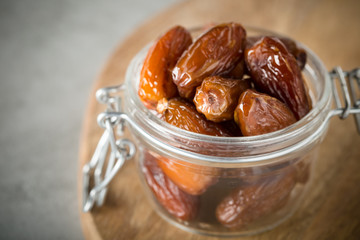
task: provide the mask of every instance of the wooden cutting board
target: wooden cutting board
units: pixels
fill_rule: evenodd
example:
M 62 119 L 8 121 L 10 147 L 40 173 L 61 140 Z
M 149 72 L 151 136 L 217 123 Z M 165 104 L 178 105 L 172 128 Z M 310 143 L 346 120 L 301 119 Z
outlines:
M 321 58 L 329 70 L 337 64 L 348 70 L 360 65 L 360 1 L 312 0 L 295 1 L 281 0 L 274 1 L 262 0 L 255 1 L 251 0 L 193 0 L 179 3 L 156 16 L 137 28 L 113 53 L 93 87 L 93 93 L 89 101 L 82 132 L 79 159 L 78 182 L 79 203 L 81 203 L 81 170 L 83 165 L 89 161 L 103 130 L 96 124 L 96 116 L 105 109 L 95 101 L 95 90 L 105 86 L 116 85 L 123 81 L 126 68 L 131 58 L 147 43 L 169 28 L 177 24 L 189 27 L 215 22 L 233 21 L 252 26 L 257 26 L 285 34 L 306 44 Z M 294 216 L 274 230 L 258 235 L 240 239 L 360 239 L 360 136 L 357 135 L 352 117 L 345 120 L 332 119 L 328 134 L 321 147 L 317 169 L 314 174 L 315 182 L 299 209 Z M 90 213 L 81 213 L 82 228 L 86 239 L 218 239 L 188 233 L 174 227 L 163 220 L 154 212 L 144 194 L 134 166 L 134 161 L 128 161 L 110 185 L 105 205 L 100 208 L 96 208 Z

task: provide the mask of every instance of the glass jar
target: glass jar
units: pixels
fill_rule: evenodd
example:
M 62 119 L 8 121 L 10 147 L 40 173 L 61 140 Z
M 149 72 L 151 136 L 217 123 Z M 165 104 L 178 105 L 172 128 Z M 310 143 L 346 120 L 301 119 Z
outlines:
M 100 101 L 108 104 L 109 110 L 98 117 L 99 124 L 107 129 L 93 157 L 105 160 L 106 154 L 101 153 L 105 143 L 111 147 L 110 161 L 108 170 L 104 180 L 99 182 L 88 195 L 88 184 L 84 189 L 84 210 L 87 212 L 125 160 L 133 156 L 136 148 L 136 154 L 134 159 L 137 163 L 139 175 L 149 199 L 160 216 L 179 228 L 192 232 L 218 236 L 236 236 L 254 234 L 273 228 L 291 216 L 306 195 L 311 184 L 319 147 L 327 131 L 330 117 L 334 115 L 359 112 L 354 108 L 345 113 L 345 108 L 332 109 L 332 79 L 323 64 L 313 52 L 299 42 L 298 44 L 307 51 L 307 61 L 303 74 L 312 103 L 312 110 L 304 117 L 293 125 L 278 131 L 262 135 L 247 137 L 218 137 L 198 134 L 180 129 L 163 121 L 153 112 L 145 107 L 138 96 L 139 74 L 149 46 L 145 47 L 134 57 L 127 70 L 125 82 L 121 87 L 103 89 L 97 93 Z M 132 143 L 127 140 L 115 140 L 117 136 L 112 129 L 117 126 L 121 133 L 125 125 L 131 127 Z M 247 35 L 278 35 L 264 30 L 247 27 Z M 111 93 L 124 90 L 122 97 L 110 97 Z M 88 168 L 95 166 L 93 161 L 83 173 L 88 180 Z

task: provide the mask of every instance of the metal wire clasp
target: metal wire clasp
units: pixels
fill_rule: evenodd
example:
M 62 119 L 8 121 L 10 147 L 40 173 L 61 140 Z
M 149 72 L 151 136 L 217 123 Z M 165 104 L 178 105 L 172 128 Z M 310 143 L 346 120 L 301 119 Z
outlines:
M 354 116 L 358 132 L 360 135 L 360 68 L 357 68 L 351 71 L 343 71 L 340 67 L 336 67 L 329 73 L 331 79 L 333 95 L 335 101 L 336 109 L 333 109 L 331 113 L 332 116 L 339 115 L 340 119 L 344 119 L 351 114 L 355 115 Z M 336 80 L 338 80 L 340 84 L 341 89 L 343 98 L 343 106 L 336 86 Z M 348 84 L 349 82 L 350 90 Z
M 123 85 L 99 89 L 96 93 L 96 97 L 99 102 L 107 105 L 106 111 L 98 116 L 98 124 L 105 129 L 103 134 L 100 139 L 93 155 L 90 161 L 83 168 L 83 211 L 87 212 L 91 210 L 95 203 L 99 206 L 103 205 L 107 190 L 108 185 L 123 165 L 126 160 L 130 159 L 134 156 L 136 149 L 134 144 L 130 140 L 121 138 L 116 141 L 116 136 L 122 136 L 123 134 L 125 122 L 124 113 L 121 113 L 121 96 L 115 95 L 124 89 Z M 93 181 L 93 186 L 90 190 L 90 181 Z M 107 158 L 107 165 L 105 173 L 104 172 L 106 160 Z

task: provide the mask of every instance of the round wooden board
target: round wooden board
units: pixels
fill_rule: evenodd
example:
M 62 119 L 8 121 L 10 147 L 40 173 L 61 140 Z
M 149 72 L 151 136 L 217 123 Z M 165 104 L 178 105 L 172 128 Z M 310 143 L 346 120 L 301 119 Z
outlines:
M 274 1 L 260 0 L 256 1 L 250 0 L 193 0 L 179 3 L 156 16 L 137 28 L 114 52 L 94 85 L 84 122 L 80 148 L 78 178 L 79 203 L 81 204 L 82 166 L 89 161 L 103 130 L 96 124 L 96 116 L 105 109 L 95 101 L 95 90 L 105 86 L 116 85 L 123 81 L 125 71 L 132 57 L 147 43 L 169 28 L 178 24 L 188 27 L 196 26 L 212 22 L 222 22 L 233 21 L 252 26 L 257 26 L 285 34 L 306 44 L 322 59 L 328 69 L 338 64 L 348 70 L 360 65 L 360 1 L 328 1 L 312 0 L 294 1 L 282 0 Z M 360 173 L 360 138 L 357 134 L 353 120 L 351 116 L 345 120 L 332 119 L 328 134 L 321 147 L 317 169 L 314 174 L 315 182 L 298 211 L 287 221 L 275 229 L 262 234 L 241 239 L 360 239 L 360 233 Z M 82 228 L 86 239 L 208 239 L 208 237 L 188 233 L 174 227 L 163 220 L 154 212 L 141 187 L 133 161 L 128 161 L 110 185 L 104 207 L 94 209 L 89 213 L 81 213 Z

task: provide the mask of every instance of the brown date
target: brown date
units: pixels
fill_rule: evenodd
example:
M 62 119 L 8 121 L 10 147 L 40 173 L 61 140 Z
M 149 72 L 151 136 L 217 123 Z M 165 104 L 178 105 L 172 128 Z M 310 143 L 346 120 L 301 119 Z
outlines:
M 195 88 L 200 85 L 202 81 L 205 77 L 217 75 L 223 75 L 228 73 L 236 66 L 243 56 L 243 50 L 246 33 L 245 29 L 241 25 L 234 23 L 228 23 L 215 26 L 198 38 L 184 53 L 180 58 L 173 70 L 173 79 L 178 89 L 180 96 L 187 98 L 193 98 L 195 92 Z
M 249 89 L 244 92 L 240 96 L 238 105 L 235 110 L 234 115 L 234 120 L 239 126 L 244 136 L 251 136 L 263 134 L 272 132 L 286 127 L 296 122 L 296 120 L 293 114 L 289 108 L 283 103 L 277 99 L 272 97 L 265 94 L 259 93 L 254 90 Z
M 278 39 L 284 44 L 289 52 L 294 56 L 297 61 L 298 65 L 299 66 L 301 70 L 303 70 L 305 66 L 307 58 L 307 55 L 304 49 L 298 47 L 296 43 L 292 39 L 283 37 L 279 37 Z M 255 45 L 256 42 L 260 40 L 260 39 L 265 36 L 254 36 L 250 37 L 247 37 L 246 42 L 246 47 L 244 48 L 248 49 Z
M 158 164 L 165 174 L 182 190 L 192 195 L 200 195 L 206 191 L 208 187 L 216 183 L 217 181 L 217 176 L 219 173 L 218 169 L 209 167 L 201 166 L 185 162 L 180 162 L 162 157 L 158 159 Z
M 270 37 L 264 37 L 252 47 L 245 50 L 245 61 L 256 88 L 260 91 L 268 94 L 279 99 L 288 105 L 294 114 L 297 120 L 301 119 L 303 117 L 309 112 L 310 108 L 301 71 L 293 55 L 290 54 L 284 45 L 279 39 Z
M 292 168 L 282 170 L 277 176 L 272 176 L 252 185 L 247 185 L 241 186 L 235 189 L 219 203 L 216 209 L 216 216 L 219 222 L 226 227 L 232 229 L 238 229 L 271 213 L 283 207 L 286 203 L 290 195 L 290 194 L 296 183 L 296 174 Z
M 220 122 L 229 120 L 233 120 L 234 113 L 240 94 L 247 89 L 251 87 L 249 80 L 242 80 L 228 79 L 217 76 L 212 76 L 204 79 L 201 86 L 197 87 L 195 96 L 193 101 L 196 107 L 197 111 L 205 115 L 206 118 L 214 122 Z
M 140 81 L 138 93 L 142 101 L 148 108 L 153 109 L 156 107 L 157 102 L 163 98 L 169 98 L 174 97 L 178 94 L 176 85 L 173 82 L 171 72 L 177 61 L 186 48 L 192 43 L 192 39 L 190 33 L 184 28 L 180 26 L 176 26 L 167 32 L 155 42 L 148 52 L 143 65 L 140 75 Z
M 162 119 L 171 124 L 182 129 L 193 132 L 207 135 L 218 136 L 232 136 L 220 124 L 212 122 L 206 119 L 202 114 L 198 113 L 194 105 L 184 99 L 180 98 L 174 98 L 169 100 L 164 99 L 159 102 L 157 108 L 158 112 L 162 115 Z
M 199 205 L 199 201 L 198 197 L 190 195 L 184 192 L 165 175 L 157 164 L 156 158 L 150 154 L 146 153 L 144 158 L 144 162 L 142 168 L 146 181 L 149 187 L 160 204 L 173 216 L 182 220 L 190 220 L 196 217 L 198 211 Z

